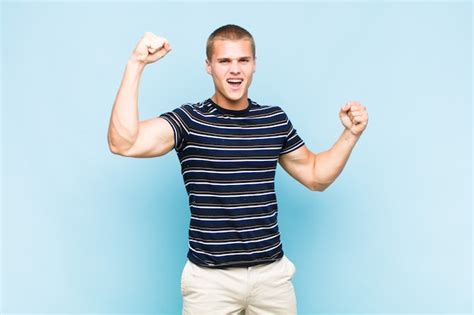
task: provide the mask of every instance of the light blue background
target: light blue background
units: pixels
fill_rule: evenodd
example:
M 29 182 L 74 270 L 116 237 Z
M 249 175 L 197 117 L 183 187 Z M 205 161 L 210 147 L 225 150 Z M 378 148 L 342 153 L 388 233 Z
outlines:
M 146 30 L 169 39 L 174 50 L 164 59 L 147 67 L 142 78 L 139 101 L 140 117 L 145 120 L 188 102 L 203 100 L 213 94 L 212 79 L 204 72 L 205 40 L 214 29 L 229 22 L 242 25 L 254 35 L 257 45 L 257 69 L 249 96 L 257 102 L 282 106 L 312 152 L 328 150 L 344 130 L 338 116 L 339 108 L 350 100 L 358 100 L 368 108 L 369 123 L 338 180 L 323 193 L 311 192 L 278 168 L 276 189 L 280 208 L 279 219 L 284 251 L 297 267 L 294 280 L 300 314 L 345 313 L 471 313 L 472 293 L 472 94 L 472 3 L 441 3 L 331 3 L 149 3 L 2 3 L 2 139 L 1 312 L 6 313 L 181 313 L 179 279 L 186 259 L 189 216 L 186 196 L 175 151 L 158 159 L 123 158 L 109 153 L 106 137 L 110 112 L 129 55 Z

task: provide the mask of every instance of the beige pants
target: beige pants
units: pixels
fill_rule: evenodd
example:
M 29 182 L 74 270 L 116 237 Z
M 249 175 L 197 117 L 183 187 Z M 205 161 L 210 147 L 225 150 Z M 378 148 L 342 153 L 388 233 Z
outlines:
M 271 263 L 248 267 L 233 267 L 225 269 L 208 268 L 199 266 L 187 260 L 181 275 L 181 291 L 183 299 L 182 315 L 249 315 L 282 314 L 286 315 L 297 314 L 296 299 L 295 291 L 292 283 L 292 279 L 296 271 L 295 265 L 285 255 L 279 260 Z

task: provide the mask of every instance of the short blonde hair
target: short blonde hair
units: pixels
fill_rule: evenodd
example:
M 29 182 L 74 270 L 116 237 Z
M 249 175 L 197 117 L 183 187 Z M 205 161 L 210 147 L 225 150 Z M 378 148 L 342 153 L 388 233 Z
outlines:
M 236 40 L 247 39 L 251 41 L 251 44 L 253 57 L 255 60 L 256 54 L 255 42 L 252 35 L 245 29 L 237 25 L 231 24 L 223 25 L 211 33 L 207 41 L 206 52 L 207 59 L 211 60 L 213 52 L 214 44 L 215 39 L 223 40 Z

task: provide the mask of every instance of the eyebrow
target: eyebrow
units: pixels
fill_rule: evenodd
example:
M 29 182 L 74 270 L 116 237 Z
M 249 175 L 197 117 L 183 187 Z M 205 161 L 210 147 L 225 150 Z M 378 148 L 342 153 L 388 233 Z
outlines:
M 224 57 L 222 58 L 217 58 L 217 61 L 224 61 L 231 60 L 231 58 Z M 240 60 L 246 59 L 249 59 L 250 61 L 251 57 L 252 56 L 243 56 L 245 57 L 234 58 Z

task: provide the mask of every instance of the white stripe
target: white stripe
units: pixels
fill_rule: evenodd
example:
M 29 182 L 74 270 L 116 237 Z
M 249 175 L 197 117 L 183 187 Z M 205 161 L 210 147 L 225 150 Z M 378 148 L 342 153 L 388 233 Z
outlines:
M 221 254 L 212 254 L 208 253 L 193 249 L 190 245 L 189 248 L 195 252 L 205 254 L 209 256 L 213 256 L 218 257 L 222 256 L 241 255 L 249 255 L 251 254 L 264 252 L 272 250 L 277 247 L 282 243 L 280 241 L 277 245 L 269 249 L 265 250 L 255 251 L 242 253 L 242 252 L 237 253 Z
M 274 116 L 283 114 L 283 112 L 281 111 L 264 116 L 252 117 L 254 116 L 239 117 L 235 117 L 231 116 L 221 117 L 214 115 L 206 115 L 197 111 L 193 111 L 203 117 L 213 117 L 218 118 L 231 120 L 248 119 L 262 119 L 272 117 Z M 207 113 L 211 113 L 217 110 L 215 108 L 210 111 Z
M 265 195 L 274 194 L 274 191 L 270 191 L 272 192 L 258 193 L 244 194 L 228 195 L 210 194 L 205 194 L 193 193 L 189 193 L 189 196 L 193 196 L 191 195 L 198 196 L 217 197 L 235 197 L 254 196 L 258 196 Z
M 296 132 L 292 137 L 288 138 L 287 141 L 291 140 L 292 139 L 297 136 Z
M 272 183 L 275 181 L 271 180 L 269 181 L 250 182 L 231 183 L 218 183 L 206 182 L 202 182 L 192 181 L 185 184 L 185 186 L 189 184 L 195 184 L 214 185 L 226 186 L 233 185 L 250 185 L 257 184 Z
M 219 171 L 199 170 L 189 170 L 185 171 L 182 173 L 183 175 L 187 173 L 216 173 L 225 174 L 244 173 L 255 173 L 268 172 L 272 172 L 276 170 L 273 168 L 266 170 L 254 170 L 236 171 L 232 170 L 228 171 Z
M 281 151 L 280 154 L 283 154 L 289 151 L 293 151 L 292 150 L 297 148 L 301 146 L 303 146 L 304 142 L 301 140 L 302 141 L 298 142 L 285 150 Z
M 233 209 L 246 208 L 250 208 L 265 207 L 271 205 L 277 204 L 277 202 L 272 202 L 270 203 L 269 203 L 258 205 L 239 206 L 203 206 L 191 205 L 191 207 L 205 209 Z
M 272 236 L 263 239 L 247 241 L 243 241 L 225 242 L 206 242 L 189 239 L 190 242 L 201 243 L 201 244 L 212 245 L 218 245 L 237 244 L 243 244 L 259 242 L 268 240 L 279 236 L 279 234 Z
M 217 162 L 232 162 L 230 163 L 239 162 L 258 162 L 277 161 L 278 159 L 279 158 L 269 159 L 232 159 L 220 160 L 214 159 L 196 158 L 186 158 L 181 161 L 181 164 L 187 161 L 196 160 L 204 161 Z
M 242 218 L 213 218 L 209 219 L 197 218 L 193 216 L 191 216 L 191 219 L 202 221 L 238 221 L 249 220 L 265 218 L 272 217 L 276 215 L 274 214 L 278 213 L 276 211 L 272 214 L 263 216 L 259 216 Z
M 280 147 L 271 147 L 251 148 L 223 148 L 211 147 L 195 145 L 187 145 L 183 150 L 183 151 L 187 149 L 188 148 L 197 148 L 202 149 L 217 150 L 234 151 L 249 150 L 247 151 L 266 150 L 278 150 L 282 148 Z
M 294 128 L 295 127 L 291 126 L 291 129 L 288 131 L 287 136 L 288 137 L 290 135 Z
M 253 231 L 263 230 L 267 229 L 271 229 L 277 226 L 278 224 L 279 223 L 275 223 L 275 224 L 269 227 L 264 227 L 248 229 L 240 230 L 233 229 L 227 230 L 214 231 L 204 230 L 193 228 L 190 227 L 189 230 L 205 233 L 217 234 L 220 233 L 239 232 L 238 233 Z
M 250 109 L 249 111 L 259 111 L 264 109 L 273 108 L 271 107 L 275 107 L 277 106 L 265 105 L 259 105 L 262 107 L 254 109 Z
M 193 132 L 189 132 L 189 134 L 200 136 L 204 137 L 221 139 L 236 140 L 249 140 L 264 139 L 281 138 L 285 138 L 288 136 L 286 135 L 271 136 L 265 137 L 225 137 L 215 136 L 197 133 Z

